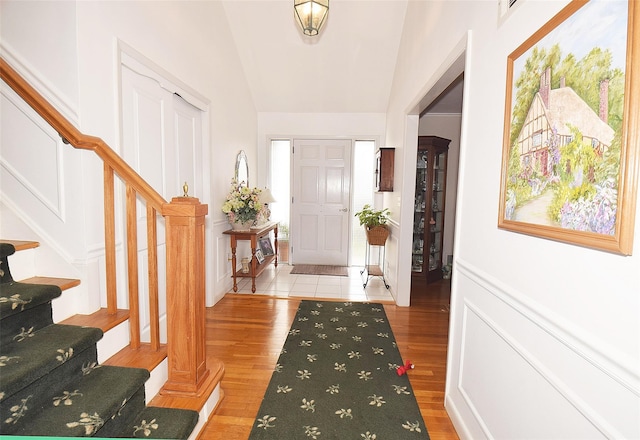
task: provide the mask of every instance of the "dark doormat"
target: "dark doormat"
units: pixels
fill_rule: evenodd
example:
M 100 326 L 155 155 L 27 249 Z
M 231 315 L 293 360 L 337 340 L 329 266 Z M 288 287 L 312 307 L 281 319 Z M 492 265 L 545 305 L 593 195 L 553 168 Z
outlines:
M 345 266 L 314 265 L 313 265 L 294 265 L 294 266 L 290 273 L 293 274 L 321 275 L 348 276 L 348 268 Z

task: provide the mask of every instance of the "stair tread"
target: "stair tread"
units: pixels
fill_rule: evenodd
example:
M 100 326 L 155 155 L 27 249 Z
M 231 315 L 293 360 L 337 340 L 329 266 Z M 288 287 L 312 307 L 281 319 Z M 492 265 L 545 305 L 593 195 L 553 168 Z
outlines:
M 102 332 L 98 329 L 86 327 L 78 327 L 53 324 L 32 334 L 27 330 L 11 344 L 4 344 L 0 348 L 0 352 L 5 358 L 0 379 L 0 388 L 3 392 L 0 401 L 7 399 L 17 392 L 50 372 L 65 362 L 72 356 L 83 351 L 96 343 L 102 336 Z
M 39 413 L 14 434 L 21 435 L 41 435 L 63 437 L 93 435 L 108 421 L 114 416 L 118 414 L 134 394 L 143 387 L 149 376 L 149 372 L 145 370 L 110 366 L 97 366 L 77 381 L 69 384 L 65 393 L 59 398 L 46 403 Z M 135 412 L 140 412 L 144 407 L 139 407 Z
M 47 285 L 54 285 L 59 287 L 63 291 L 71 288 L 80 285 L 80 279 L 65 278 L 53 277 L 35 276 L 19 281 L 22 283 L 28 284 Z
M 70 317 L 60 322 L 63 324 L 70 325 L 88 326 L 100 328 L 104 333 L 127 320 L 129 316 L 129 310 L 122 309 L 118 309 L 115 314 L 109 314 L 106 308 L 103 308 L 89 315 L 79 314 Z
M 40 243 L 36 241 L 20 240 L 10 240 L 0 239 L 0 242 L 4 243 L 8 243 L 14 246 L 15 250 L 18 251 L 35 248 L 39 247 Z
M 38 306 L 47 303 L 61 295 L 61 290 L 58 286 L 49 284 L 33 284 L 18 282 L 12 282 L 8 283 L 0 283 L 0 318 L 4 318 Z
M 105 365 L 113 365 L 138 368 L 144 368 L 151 371 L 167 357 L 167 347 L 163 343 L 157 351 L 152 350 L 150 344 L 144 343 L 137 349 L 133 349 L 127 346 L 102 363 Z
M 121 431 L 119 437 L 169 438 L 178 439 L 187 439 L 197 424 L 199 416 L 197 411 L 177 409 L 147 406 L 143 410 L 132 424 Z

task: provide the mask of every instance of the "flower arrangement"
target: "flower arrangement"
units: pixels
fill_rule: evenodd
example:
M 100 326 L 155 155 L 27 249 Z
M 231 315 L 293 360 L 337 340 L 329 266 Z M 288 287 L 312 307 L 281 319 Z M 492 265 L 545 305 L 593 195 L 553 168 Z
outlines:
M 234 178 L 231 183 L 231 188 L 226 197 L 226 201 L 222 206 L 222 210 L 227 216 L 230 223 L 241 222 L 239 223 L 255 222 L 258 217 L 264 208 L 263 204 L 260 200 L 261 189 L 257 188 L 251 188 L 244 186 L 239 186 Z

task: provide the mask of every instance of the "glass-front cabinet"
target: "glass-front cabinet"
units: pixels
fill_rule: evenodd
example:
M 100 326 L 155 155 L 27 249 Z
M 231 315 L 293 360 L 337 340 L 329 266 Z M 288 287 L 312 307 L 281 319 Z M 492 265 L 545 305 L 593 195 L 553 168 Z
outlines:
M 429 283 L 442 278 L 443 252 L 443 242 L 448 148 L 450 140 L 435 136 L 419 136 L 416 166 L 416 180 L 412 256 L 412 276 Z

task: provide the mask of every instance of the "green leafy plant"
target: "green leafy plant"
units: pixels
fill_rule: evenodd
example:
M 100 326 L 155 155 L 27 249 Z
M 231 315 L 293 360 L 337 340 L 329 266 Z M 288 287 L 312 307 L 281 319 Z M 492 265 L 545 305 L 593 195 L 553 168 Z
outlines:
M 369 229 L 378 226 L 385 226 L 389 219 L 390 213 L 387 207 L 381 210 L 374 210 L 369 204 L 365 204 L 361 210 L 354 215 L 359 218 L 360 225 L 364 226 Z

